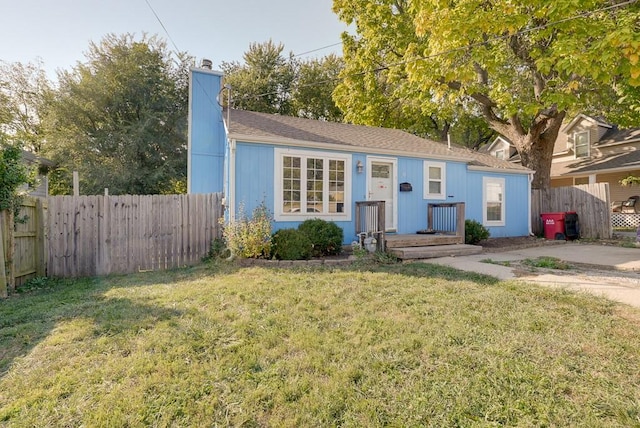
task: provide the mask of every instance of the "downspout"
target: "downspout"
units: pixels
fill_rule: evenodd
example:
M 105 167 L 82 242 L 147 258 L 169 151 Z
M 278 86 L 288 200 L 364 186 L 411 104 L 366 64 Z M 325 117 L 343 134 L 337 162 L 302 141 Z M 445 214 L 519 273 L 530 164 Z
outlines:
M 528 219 L 529 217 L 528 224 L 528 235 L 533 237 L 532 226 L 532 188 L 533 174 L 535 173 L 529 173 L 528 176 L 528 202 L 529 212 Z
M 236 164 L 236 139 L 229 139 L 229 189 L 228 193 L 229 221 L 231 222 L 235 221 L 236 214 L 235 209 L 235 196 L 236 191 L 235 186 L 236 176 L 235 178 Z

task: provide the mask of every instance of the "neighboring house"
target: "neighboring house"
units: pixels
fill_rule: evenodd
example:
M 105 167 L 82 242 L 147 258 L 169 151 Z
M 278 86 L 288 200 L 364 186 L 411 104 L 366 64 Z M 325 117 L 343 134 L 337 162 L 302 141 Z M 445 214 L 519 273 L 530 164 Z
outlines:
M 631 196 L 640 194 L 640 188 L 633 186 L 621 186 L 620 180 L 630 175 L 640 176 L 640 128 L 628 129 L 622 129 L 601 119 L 580 114 L 563 128 L 556 141 L 551 172 L 552 186 L 555 187 L 582 184 L 600 183 L 605 182 L 609 183 L 611 201 L 626 200 Z
M 513 162 L 519 163 L 520 159 L 517 151 L 511 142 L 502 136 L 497 136 L 493 142 L 484 146 L 480 148 L 479 152 L 484 153 L 496 158 Z
M 29 196 L 40 197 L 46 197 L 49 195 L 48 188 L 48 177 L 43 171 L 53 167 L 54 163 L 48 159 L 40 157 L 28 151 L 22 150 L 22 158 L 25 164 L 30 168 L 35 167 L 38 169 L 37 180 L 36 186 L 32 188 L 25 186 Z
M 428 203 L 465 202 L 466 219 L 474 219 L 487 226 L 493 237 L 521 236 L 530 234 L 530 182 L 532 171 L 504 160 L 463 148 L 430 141 L 399 130 L 329 122 L 238 110 L 222 110 L 217 100 L 221 89 L 222 74 L 208 69 L 192 69 L 190 82 L 188 188 L 190 193 L 224 192 L 229 218 L 235 218 L 241 205 L 247 214 L 263 202 L 274 215 L 274 230 L 292 227 L 309 218 L 320 218 L 334 222 L 344 229 L 345 245 L 355 240 L 355 201 L 382 200 L 386 202 L 386 230 L 391 233 L 412 234 L 427 227 L 427 207 Z
M 557 187 L 607 182 L 609 184 L 611 201 L 624 201 L 635 195 L 640 195 L 640 189 L 636 186 L 621 186 L 620 180 L 630 175 L 640 176 L 640 128 L 628 129 L 620 129 L 600 118 L 580 114 L 561 129 L 555 143 L 551 169 L 551 187 Z M 520 158 L 512 144 L 505 137 L 499 136 L 490 144 L 484 147 L 481 151 L 499 158 L 508 153 L 508 157 L 503 158 L 519 164 Z

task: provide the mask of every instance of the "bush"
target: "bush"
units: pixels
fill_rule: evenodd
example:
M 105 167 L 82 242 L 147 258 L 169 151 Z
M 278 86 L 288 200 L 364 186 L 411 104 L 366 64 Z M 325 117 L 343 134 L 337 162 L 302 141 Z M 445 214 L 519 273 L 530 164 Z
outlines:
M 225 225 L 223 229 L 223 236 L 228 248 L 233 256 L 245 258 L 255 258 L 268 257 L 271 252 L 271 235 L 272 227 L 269 211 L 263 203 L 254 209 L 251 219 L 247 218 L 244 212 L 243 206 L 240 206 L 239 212 L 236 220 Z
M 321 219 L 309 219 L 300 224 L 298 229 L 307 236 L 313 245 L 312 255 L 317 257 L 340 254 L 342 250 L 343 234 L 342 229 L 332 222 L 328 222 Z
M 490 234 L 489 230 L 476 220 L 471 220 L 467 219 L 465 222 L 465 243 L 468 244 L 474 245 L 485 239 L 489 238 Z
M 307 236 L 297 229 L 281 229 L 272 236 L 272 256 L 279 260 L 307 260 L 311 257 L 313 245 Z

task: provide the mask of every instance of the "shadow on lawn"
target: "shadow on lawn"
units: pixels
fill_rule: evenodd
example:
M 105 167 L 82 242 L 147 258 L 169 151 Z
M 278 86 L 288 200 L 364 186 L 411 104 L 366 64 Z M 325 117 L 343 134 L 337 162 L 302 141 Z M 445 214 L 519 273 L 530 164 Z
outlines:
M 129 332 L 137 332 L 150 328 L 157 322 L 181 316 L 181 311 L 151 304 L 135 302 L 126 298 L 113 298 L 105 297 L 104 293 L 114 287 L 126 286 L 119 281 L 117 277 L 56 281 L 54 286 L 27 294 L 0 301 L 0 379 L 7 375 L 15 359 L 27 356 L 37 345 L 47 338 L 51 331 L 65 322 L 79 319 L 90 320 L 93 324 L 92 336 L 111 335 Z M 149 280 L 149 284 L 159 282 L 156 280 Z M 144 285 L 141 280 L 136 285 Z

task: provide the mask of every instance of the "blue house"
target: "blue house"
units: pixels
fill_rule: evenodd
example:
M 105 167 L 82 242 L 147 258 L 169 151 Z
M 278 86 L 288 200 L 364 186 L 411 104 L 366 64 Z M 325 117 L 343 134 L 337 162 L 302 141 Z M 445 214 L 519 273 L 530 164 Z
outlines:
M 530 184 L 532 171 L 507 161 L 468 149 L 427 140 L 399 130 L 322 121 L 239 110 L 223 110 L 218 101 L 222 88 L 222 74 L 208 69 L 192 69 L 191 74 L 189 110 L 188 187 L 190 193 L 224 192 L 227 216 L 234 219 L 241 204 L 247 214 L 263 202 L 274 215 L 274 230 L 292 227 L 309 218 L 319 218 L 334 222 L 344 229 L 345 245 L 356 239 L 356 206 L 364 201 L 384 201 L 384 220 L 387 237 L 424 231 L 428 232 L 428 206 L 449 206 L 464 202 L 464 218 L 477 220 L 489 229 L 492 237 L 524 236 L 530 234 Z

